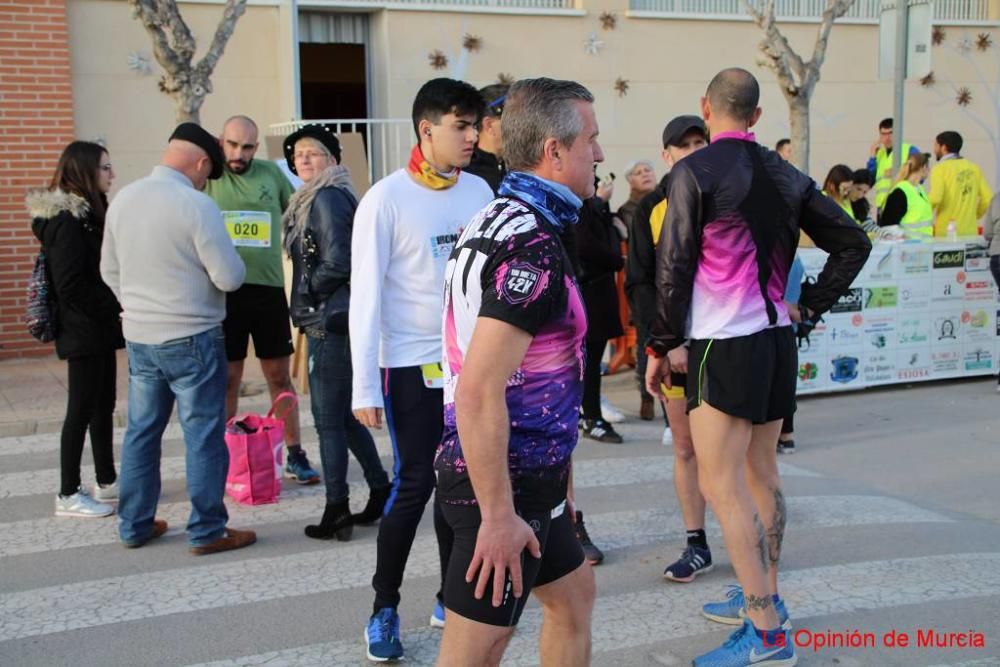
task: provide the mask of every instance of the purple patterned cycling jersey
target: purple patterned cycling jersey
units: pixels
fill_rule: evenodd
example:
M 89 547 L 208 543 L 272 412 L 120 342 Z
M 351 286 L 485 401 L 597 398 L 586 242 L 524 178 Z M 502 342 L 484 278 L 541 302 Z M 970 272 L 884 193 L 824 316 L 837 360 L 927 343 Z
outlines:
M 438 475 L 438 496 L 447 503 L 474 504 L 475 499 L 456 425 L 454 392 L 478 317 L 488 317 L 508 323 L 534 336 L 522 361 L 507 383 L 506 400 L 510 422 L 508 466 L 516 503 L 522 508 L 552 509 L 565 498 L 571 454 L 575 448 L 582 391 L 583 345 L 587 324 L 583 303 L 560 239 L 549 223 L 520 201 L 501 197 L 482 210 L 464 231 L 450 257 L 446 271 L 444 323 L 445 427 L 435 464 Z

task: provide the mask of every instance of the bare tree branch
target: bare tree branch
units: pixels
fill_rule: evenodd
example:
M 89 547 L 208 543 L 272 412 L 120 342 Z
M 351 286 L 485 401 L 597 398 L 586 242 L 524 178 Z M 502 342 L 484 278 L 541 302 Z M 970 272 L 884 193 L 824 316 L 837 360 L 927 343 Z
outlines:
M 212 91 L 211 76 L 235 28 L 236 22 L 245 11 L 246 0 L 226 0 L 222 17 L 206 54 L 196 66 L 193 62 L 197 46 L 194 36 L 182 17 L 177 6 L 177 0 L 128 0 L 132 8 L 133 17 L 141 22 L 151 39 L 155 58 L 165 72 L 159 83 L 161 91 L 171 96 L 175 103 L 175 114 L 179 122 L 189 120 L 198 121 L 200 108 L 206 95 Z
M 808 167 L 809 139 L 809 103 L 815 87 L 820 77 L 820 71 L 825 58 L 830 33 L 835 20 L 845 15 L 855 0 L 828 0 L 821 19 L 811 59 L 807 62 L 794 50 L 776 24 L 775 0 L 743 0 L 748 13 L 764 35 L 759 45 L 758 63 L 774 72 L 789 107 L 792 136 L 793 162 L 805 172 Z

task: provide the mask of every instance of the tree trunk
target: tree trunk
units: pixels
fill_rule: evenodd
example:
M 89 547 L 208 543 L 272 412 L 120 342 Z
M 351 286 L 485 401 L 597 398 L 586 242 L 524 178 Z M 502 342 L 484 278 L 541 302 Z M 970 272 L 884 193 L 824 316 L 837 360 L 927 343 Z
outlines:
M 200 124 L 200 110 L 205 98 L 205 94 L 198 95 L 189 89 L 185 88 L 178 91 L 173 95 L 175 104 L 175 118 L 177 123 L 192 122 Z
M 791 163 L 804 173 L 809 174 L 810 124 L 810 118 L 809 99 L 803 96 L 789 101 L 790 136 L 792 149 Z

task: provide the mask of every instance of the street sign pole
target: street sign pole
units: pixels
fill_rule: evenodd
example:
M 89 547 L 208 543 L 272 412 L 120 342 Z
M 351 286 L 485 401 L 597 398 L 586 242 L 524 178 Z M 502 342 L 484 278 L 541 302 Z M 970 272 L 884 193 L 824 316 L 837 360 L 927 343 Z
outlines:
M 903 159 L 902 152 L 904 132 L 904 87 L 907 69 L 908 35 L 908 0 L 896 0 L 896 17 L 894 75 L 894 113 L 892 167 L 893 176 L 898 173 Z

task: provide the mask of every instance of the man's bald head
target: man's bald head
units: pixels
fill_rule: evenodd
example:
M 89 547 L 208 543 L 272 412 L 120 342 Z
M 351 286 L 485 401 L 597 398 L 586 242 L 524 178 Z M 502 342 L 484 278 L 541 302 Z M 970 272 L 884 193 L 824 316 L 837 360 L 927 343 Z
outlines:
M 243 174 L 248 170 L 258 147 L 258 128 L 255 122 L 247 116 L 237 115 L 229 118 L 224 125 L 220 142 L 225 156 L 227 169 L 236 174 Z
M 740 68 L 729 68 L 719 72 L 711 81 L 706 92 L 706 97 L 711 105 L 712 111 L 716 114 L 728 117 L 736 121 L 745 121 L 750 122 L 753 118 L 758 107 L 760 95 L 759 85 L 755 77 L 749 72 Z
M 196 189 L 203 190 L 207 181 L 208 177 L 212 170 L 212 159 L 205 150 L 193 143 L 179 139 L 174 139 L 169 142 L 166 150 L 161 160 L 161 164 L 182 173 L 189 178 Z

